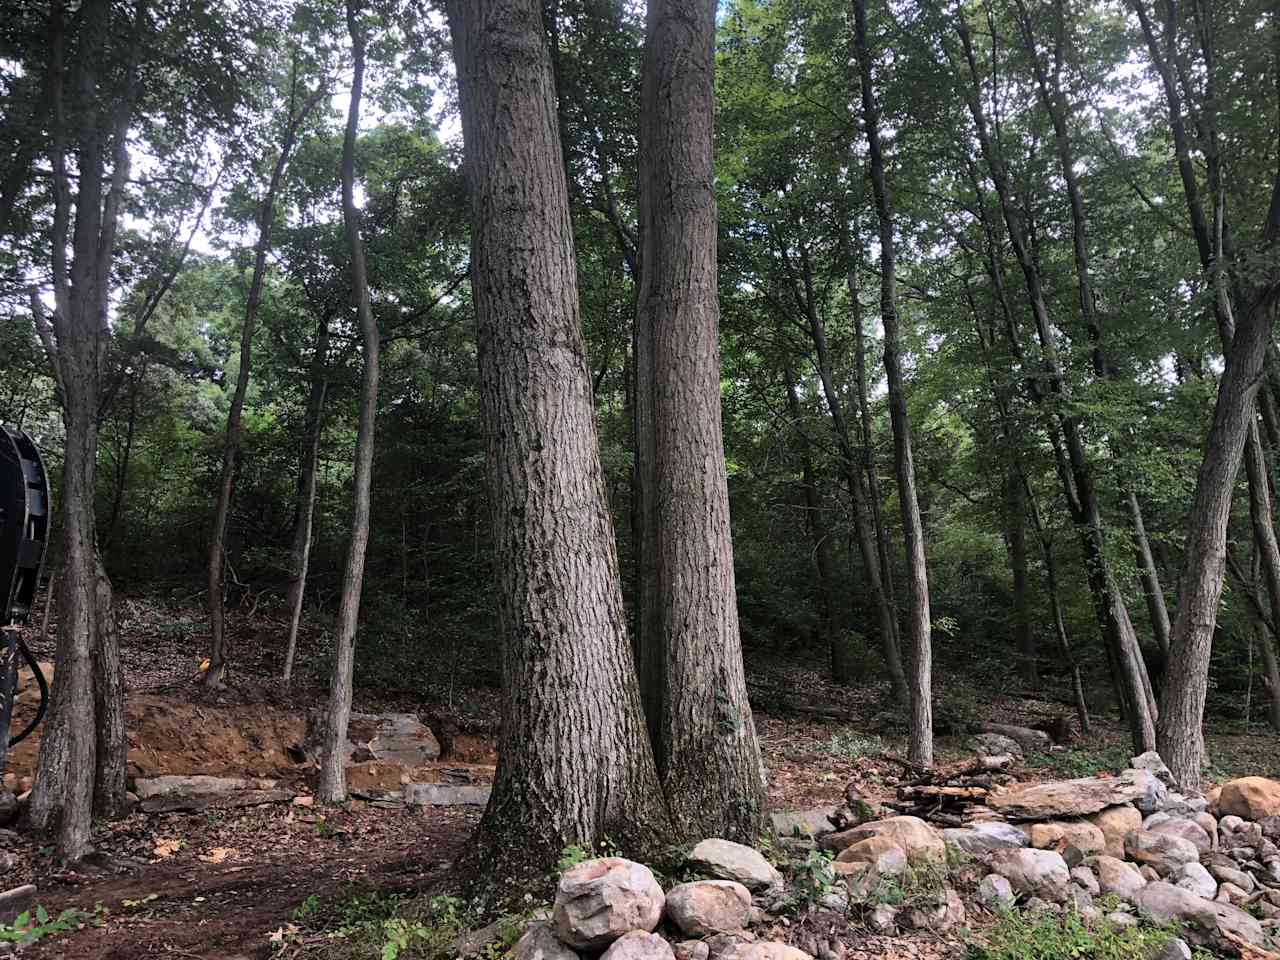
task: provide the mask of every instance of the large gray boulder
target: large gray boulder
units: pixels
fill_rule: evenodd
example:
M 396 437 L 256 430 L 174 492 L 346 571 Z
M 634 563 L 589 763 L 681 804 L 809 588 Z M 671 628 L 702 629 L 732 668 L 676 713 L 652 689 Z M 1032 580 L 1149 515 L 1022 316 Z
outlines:
M 553 926 L 560 940 L 573 947 L 585 950 L 600 950 L 632 930 L 653 931 L 661 918 L 665 901 L 664 892 L 647 866 L 620 858 L 602 858 L 582 862 L 565 871 L 560 878 L 552 913 Z
M 1184 864 L 1199 860 L 1199 851 L 1194 843 L 1176 836 L 1150 831 L 1132 831 L 1125 839 L 1126 858 L 1138 864 L 1150 866 L 1162 876 L 1168 876 Z
M 1068 867 L 1062 856 L 1055 851 L 1021 848 L 998 851 L 991 856 L 988 865 L 993 872 L 1006 878 L 1016 893 L 1029 897 L 1038 897 L 1046 901 L 1060 903 L 1066 899 L 1070 880 Z
M 840 863 L 868 863 L 873 867 L 879 876 L 897 876 L 906 870 L 908 862 L 904 850 L 885 835 L 869 837 L 854 844 L 842 851 L 835 860 Z
M 1016 742 L 1024 752 L 1037 753 L 1047 753 L 1052 745 L 1052 741 L 1049 735 L 1043 731 L 1020 726 L 990 723 L 980 726 L 981 732 L 995 734 L 1008 738 Z
M 1084 863 L 1096 873 L 1101 896 L 1113 895 L 1125 900 L 1131 900 L 1133 896 L 1147 884 L 1147 880 L 1143 877 L 1137 866 L 1114 857 L 1105 855 L 1087 859 Z
M 1001 821 L 975 823 L 967 827 L 949 828 L 940 831 L 945 842 L 970 855 L 979 859 L 984 859 L 996 850 L 1025 847 L 1029 843 L 1027 834 L 1017 827 Z
M 1043 783 L 1020 787 L 995 794 L 988 799 L 988 806 L 1009 819 L 1042 821 L 1070 817 L 1082 817 L 1120 804 L 1150 802 L 1152 797 L 1160 793 L 1165 787 L 1148 771 L 1130 770 L 1116 777 L 1102 778 L 1093 777 Z
M 1207 853 L 1211 851 L 1213 845 L 1209 834 L 1196 821 L 1189 819 L 1171 819 L 1156 824 L 1148 829 L 1152 832 L 1173 836 L 1191 842 L 1196 848 L 1199 853 Z
M 1187 933 L 1200 943 L 1222 943 L 1228 933 L 1253 945 L 1261 945 L 1264 939 L 1263 930 L 1258 920 L 1234 906 L 1200 897 L 1188 890 L 1163 882 L 1155 882 L 1149 884 L 1135 895 L 1134 903 L 1142 914 L 1159 923 L 1178 922 L 1184 924 Z
M 970 746 L 974 751 L 983 756 L 997 756 L 1006 755 L 1011 756 L 1016 760 L 1023 760 L 1024 752 L 1022 747 L 1015 739 L 999 733 L 986 732 L 974 735 L 970 740 Z
M 1171 772 L 1158 753 L 1153 750 L 1132 758 L 1130 762 L 1130 768 L 1149 771 L 1154 775 L 1169 788 L 1177 788 L 1177 783 Z
M 1172 878 L 1178 886 L 1207 899 L 1213 899 L 1218 893 L 1218 883 L 1204 866 L 1197 861 L 1184 864 L 1174 873 Z
M 736 881 L 752 891 L 766 890 L 783 884 L 781 874 L 760 852 L 749 846 L 718 838 L 708 838 L 698 843 L 689 854 L 688 863 L 696 870 L 718 879 Z
M 751 896 L 746 887 L 737 882 L 725 880 L 704 880 L 679 885 L 671 889 L 665 898 L 667 918 L 686 935 L 693 937 L 740 933 L 749 923 L 751 908 Z

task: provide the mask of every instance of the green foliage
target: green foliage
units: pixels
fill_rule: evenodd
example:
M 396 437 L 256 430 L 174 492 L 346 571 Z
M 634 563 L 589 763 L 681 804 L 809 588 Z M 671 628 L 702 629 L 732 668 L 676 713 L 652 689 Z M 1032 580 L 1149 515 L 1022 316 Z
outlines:
M 1093 749 L 1072 749 L 1062 753 L 1041 754 L 1037 753 L 1029 754 L 1024 758 L 1027 766 L 1048 768 L 1056 776 L 1080 778 L 1103 773 L 1113 773 L 1127 766 L 1133 751 L 1123 744 L 1115 744 Z
M 973 944 L 966 955 L 966 960 L 1062 960 L 1067 957 L 1076 960 L 1151 960 L 1177 933 L 1176 926 L 1156 926 L 1144 923 L 1129 927 L 1118 927 L 1105 919 L 1087 925 L 1073 910 L 1060 914 L 1003 911 L 994 925 L 984 931 L 981 943 Z
M 73 931 L 84 924 L 98 920 L 106 911 L 102 904 L 97 904 L 92 912 L 73 907 L 67 908 L 53 918 L 43 905 L 37 905 L 34 911 L 25 911 L 18 915 L 12 924 L 6 925 L 0 924 L 0 943 L 12 944 L 20 948 L 31 945 L 56 934 Z
M 888 749 L 883 739 L 877 735 L 864 735 L 852 730 L 844 730 L 834 734 L 827 740 L 818 745 L 817 752 L 846 759 L 854 759 L 881 754 Z
M 790 881 L 788 885 L 787 908 L 793 911 L 798 911 L 817 903 L 825 896 L 834 892 L 838 877 L 833 866 L 833 857 L 829 852 L 815 849 L 809 852 L 805 859 L 793 862 L 789 867 Z
M 557 871 L 563 872 L 593 857 L 590 851 L 576 844 L 572 844 L 563 848 L 556 866 Z

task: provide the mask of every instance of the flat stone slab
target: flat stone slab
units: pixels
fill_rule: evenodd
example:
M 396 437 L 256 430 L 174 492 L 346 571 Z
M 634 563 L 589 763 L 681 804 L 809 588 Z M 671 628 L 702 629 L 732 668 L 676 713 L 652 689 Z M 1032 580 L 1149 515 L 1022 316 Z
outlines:
M 187 776 L 175 775 L 166 775 L 153 778 L 135 778 L 134 794 L 143 801 L 153 798 L 179 796 L 187 797 L 223 795 L 246 791 L 256 791 L 273 790 L 278 785 L 276 780 L 221 777 L 202 775 Z
M 266 790 L 245 790 L 229 793 L 216 793 L 185 795 L 173 794 L 154 796 L 142 801 L 140 805 L 143 812 L 150 813 L 179 812 L 197 812 L 212 809 L 226 809 L 291 802 L 295 795 L 292 790 L 270 789 Z
M 365 743 L 371 758 L 383 763 L 411 768 L 431 763 L 440 757 L 441 747 L 433 732 L 413 714 L 407 713 L 376 714 L 353 714 L 349 735 L 358 753 L 360 743 Z
M 402 792 L 404 802 L 411 806 L 483 806 L 488 803 L 492 788 L 490 784 L 462 785 L 427 783 L 412 783 L 404 786 Z
M 770 817 L 775 834 L 785 838 L 798 837 L 815 839 L 834 832 L 829 816 L 835 814 L 838 809 L 835 805 L 804 810 L 778 812 L 772 813 Z
M 1110 806 L 1143 800 L 1149 796 L 1153 788 L 1161 786 L 1152 773 L 1134 770 L 1125 772 L 1117 777 L 1076 779 L 1035 784 L 996 793 L 988 798 L 988 805 L 998 813 L 1012 820 L 1049 820 L 1064 817 L 1079 817 L 1098 812 Z

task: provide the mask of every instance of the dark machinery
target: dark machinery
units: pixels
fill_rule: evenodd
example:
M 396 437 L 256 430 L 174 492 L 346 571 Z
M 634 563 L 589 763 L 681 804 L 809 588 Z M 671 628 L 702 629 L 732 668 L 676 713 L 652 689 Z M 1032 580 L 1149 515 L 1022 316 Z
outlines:
M 28 621 L 38 584 L 49 533 L 50 503 L 48 477 L 37 447 L 27 433 L 0 425 L 0 642 L 0 773 L 4 770 L 8 748 L 29 735 L 42 720 L 48 701 L 48 684 L 21 635 L 21 627 Z M 40 690 L 40 703 L 36 715 L 24 730 L 10 739 L 9 729 L 17 683 L 19 656 L 30 666 Z

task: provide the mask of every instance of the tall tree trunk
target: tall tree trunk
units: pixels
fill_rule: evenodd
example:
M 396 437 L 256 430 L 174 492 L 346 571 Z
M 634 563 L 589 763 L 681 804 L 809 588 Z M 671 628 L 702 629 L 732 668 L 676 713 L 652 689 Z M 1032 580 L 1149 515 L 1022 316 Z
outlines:
M 647 31 L 641 93 L 640 218 L 643 253 L 637 319 L 640 340 L 648 342 L 646 364 L 638 368 L 638 393 L 652 393 L 652 432 L 638 439 L 651 450 L 659 633 L 643 639 L 662 646 L 665 674 L 657 765 L 675 828 L 686 837 L 720 836 L 752 843 L 764 818 L 763 767 L 746 688 L 738 624 L 726 471 L 721 424 L 716 242 L 717 213 L 712 178 L 716 0 L 651 0 L 647 10 Z
M 1061 440 L 1054 443 L 1056 467 L 1084 548 L 1089 585 L 1098 619 L 1111 653 L 1122 688 L 1135 751 L 1144 752 L 1155 747 L 1154 700 L 1141 652 L 1120 588 L 1106 559 L 1103 524 L 1090 462 L 1076 416 L 1062 415 L 1051 432 Z M 981 98 L 981 80 L 972 46 L 971 35 L 961 14 L 954 19 L 970 81 L 964 85 L 964 94 L 996 192 L 1008 235 L 1023 275 L 1051 395 L 1065 397 L 1066 387 L 1045 299 L 1039 266 L 1029 243 L 1025 219 L 1014 198 L 1001 151 L 991 136 Z M 1030 376 L 1028 384 L 1034 398 L 1043 399 L 1042 387 Z M 1019 341 L 1010 323 L 1010 343 L 1016 354 L 1021 355 Z
M 867 367 L 865 326 L 856 270 L 851 269 L 846 282 L 855 336 L 855 369 L 858 397 L 863 466 L 866 477 L 867 494 L 866 498 L 875 534 L 884 598 L 892 615 L 891 619 L 894 629 L 894 649 L 899 649 L 897 611 L 891 550 L 882 513 L 883 498 L 873 440 L 872 419 L 870 409 Z M 859 247 L 858 259 L 862 258 Z M 904 687 L 904 704 L 906 699 Z
M 931 615 L 923 529 L 917 496 L 911 435 L 901 363 L 902 340 L 896 302 L 896 245 L 880 133 L 879 109 L 876 101 L 867 36 L 864 0 L 853 0 L 854 43 L 860 83 L 863 120 L 869 148 L 869 165 L 878 218 L 881 261 L 881 314 L 884 331 L 884 362 L 887 378 L 890 415 L 894 437 L 896 469 L 908 573 L 907 643 L 910 654 L 909 680 L 911 699 L 909 758 L 923 767 L 933 765 Z
M 1126 505 L 1130 518 L 1131 531 L 1134 544 L 1136 561 L 1153 630 L 1153 634 L 1162 654 L 1167 656 L 1169 647 L 1169 635 L 1171 627 L 1162 587 L 1147 533 L 1143 514 L 1136 494 L 1131 488 L 1126 495 Z
M 282 673 L 283 680 L 289 682 L 292 677 L 313 537 L 314 514 L 318 485 L 318 461 L 322 434 L 324 404 L 327 391 L 327 371 L 330 317 L 325 313 L 319 322 L 310 372 L 309 391 L 304 444 L 302 454 L 289 570 L 290 578 L 287 601 L 290 617 Z
M 345 765 L 348 758 L 347 735 L 351 709 L 355 644 L 369 531 L 370 498 L 379 380 L 379 332 L 371 307 L 364 245 L 360 232 L 360 213 L 354 199 L 354 155 L 359 123 L 365 65 L 366 35 L 360 20 L 360 10 L 353 0 L 346 0 L 346 19 L 353 52 L 353 76 L 343 148 L 341 170 L 344 231 L 349 249 L 352 295 L 359 321 L 364 355 L 359 420 L 354 459 L 353 514 L 336 627 L 335 658 L 326 713 L 325 734 L 316 793 L 321 802 L 336 803 L 346 799 Z
M 834 366 L 826 336 L 825 325 L 816 306 L 812 271 L 807 247 L 801 246 L 802 291 L 799 295 L 804 306 L 810 336 L 814 345 L 815 366 L 832 424 L 846 486 L 850 497 L 854 536 L 862 563 L 870 617 L 877 621 L 881 647 L 896 703 L 906 706 L 910 704 L 910 694 L 900 652 L 896 614 L 881 575 L 887 564 L 887 553 L 877 548 L 885 543 L 868 521 L 867 501 L 872 497 L 864 489 L 849 423 L 835 385 Z
M 236 384 L 227 418 L 218 497 L 215 506 L 207 570 L 208 600 L 211 630 L 209 667 L 204 676 L 204 684 L 214 690 L 223 685 L 228 665 L 225 633 L 224 592 L 225 539 L 240 441 L 242 416 L 251 374 L 251 354 L 275 217 L 275 203 L 300 126 L 325 91 L 322 85 L 300 106 L 298 102 L 298 62 L 295 54 L 291 84 L 289 107 L 283 141 L 258 212 L 258 237 L 253 270 L 240 337 L 240 350 Z
M 615 546 L 599 457 L 579 316 L 572 228 L 556 118 L 554 90 L 538 0 L 450 0 L 448 10 L 459 88 L 472 218 L 472 285 L 477 320 L 482 409 L 486 429 L 504 696 L 494 789 L 477 834 L 476 855 L 490 877 L 525 865 L 544 872 L 566 844 L 594 845 L 607 835 L 634 854 L 659 850 L 672 836 L 651 753 L 626 633 Z
M 815 590 L 824 643 L 830 652 L 833 679 L 838 683 L 851 684 L 856 681 L 848 638 L 844 631 L 837 632 L 834 592 L 834 567 L 831 534 L 828 528 L 815 474 L 808 436 L 803 429 L 803 415 L 797 392 L 795 374 L 787 364 L 783 370 L 788 409 L 798 441 L 801 465 L 801 484 L 805 508 L 805 530 L 811 541 L 815 580 Z
M 1253 402 L 1260 383 L 1266 347 L 1274 317 L 1278 289 L 1274 280 L 1258 293 L 1235 333 L 1219 385 L 1212 424 L 1207 439 L 1189 518 L 1177 611 L 1174 620 L 1158 730 L 1158 749 L 1179 784 L 1186 791 L 1198 791 L 1204 751 L 1202 723 L 1212 640 L 1222 588 L 1227 529 L 1234 485 L 1248 433 L 1257 429 Z M 1278 175 L 1267 232 L 1269 244 L 1280 231 L 1280 179 Z

